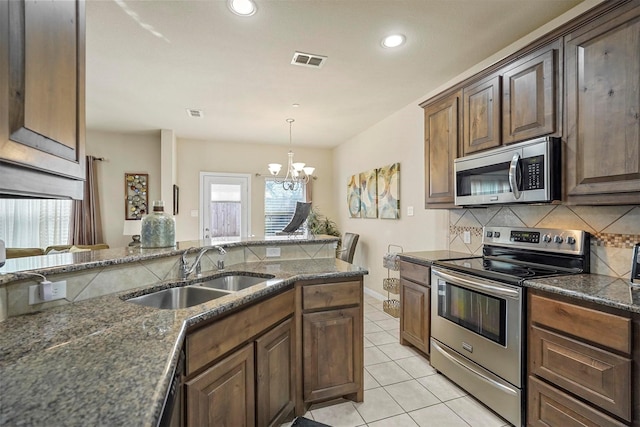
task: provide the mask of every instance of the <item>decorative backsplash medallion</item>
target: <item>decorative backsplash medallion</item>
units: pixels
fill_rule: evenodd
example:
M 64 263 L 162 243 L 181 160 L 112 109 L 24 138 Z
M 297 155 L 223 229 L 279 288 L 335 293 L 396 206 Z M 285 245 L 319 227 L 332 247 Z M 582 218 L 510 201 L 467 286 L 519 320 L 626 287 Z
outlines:
M 634 244 L 640 242 L 640 207 L 634 206 L 575 206 L 553 205 L 524 205 L 450 210 L 449 231 L 449 250 L 477 255 L 481 254 L 483 226 L 515 226 L 549 228 L 574 229 L 584 230 L 591 233 L 591 273 L 624 278 L 630 278 L 632 250 Z M 464 231 L 470 231 L 471 243 L 464 243 L 463 237 Z

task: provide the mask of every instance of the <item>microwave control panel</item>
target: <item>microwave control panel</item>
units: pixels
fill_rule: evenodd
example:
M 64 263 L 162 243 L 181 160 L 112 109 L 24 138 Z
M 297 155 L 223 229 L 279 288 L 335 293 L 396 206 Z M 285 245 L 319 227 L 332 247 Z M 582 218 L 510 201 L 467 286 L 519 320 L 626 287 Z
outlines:
M 544 189 L 545 185 L 544 178 L 544 156 L 543 155 L 525 158 L 522 159 L 523 175 L 523 190 L 529 190 Z

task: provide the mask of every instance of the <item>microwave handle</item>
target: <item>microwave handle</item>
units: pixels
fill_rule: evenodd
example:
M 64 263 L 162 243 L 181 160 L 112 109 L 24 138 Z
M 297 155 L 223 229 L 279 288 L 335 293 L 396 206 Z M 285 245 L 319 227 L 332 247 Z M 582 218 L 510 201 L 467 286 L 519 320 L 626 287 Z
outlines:
M 513 156 L 510 165 L 508 176 L 509 182 L 513 195 L 516 200 L 520 199 L 521 195 L 521 192 L 519 188 L 518 182 L 518 175 L 517 177 L 518 169 L 518 164 L 520 161 L 520 154 L 516 152 Z

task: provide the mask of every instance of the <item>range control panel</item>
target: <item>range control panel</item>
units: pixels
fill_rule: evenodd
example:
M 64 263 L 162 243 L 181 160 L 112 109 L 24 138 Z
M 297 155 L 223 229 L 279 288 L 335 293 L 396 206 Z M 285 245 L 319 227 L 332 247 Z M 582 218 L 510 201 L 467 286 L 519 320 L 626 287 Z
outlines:
M 561 253 L 582 254 L 585 250 L 589 250 L 589 234 L 582 230 L 545 229 L 541 228 L 499 227 L 495 227 L 485 226 L 483 232 L 483 244 L 516 248 L 530 249 Z

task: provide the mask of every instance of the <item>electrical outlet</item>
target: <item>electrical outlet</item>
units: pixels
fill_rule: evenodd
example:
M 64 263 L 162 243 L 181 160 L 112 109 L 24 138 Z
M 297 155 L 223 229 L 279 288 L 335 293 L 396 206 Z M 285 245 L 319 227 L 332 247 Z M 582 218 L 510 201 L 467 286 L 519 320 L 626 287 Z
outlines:
M 46 300 L 42 299 L 40 289 L 42 285 L 33 285 L 29 287 L 29 305 L 38 304 L 45 302 L 57 300 L 66 298 L 66 287 L 67 283 L 64 279 L 63 281 L 53 282 L 51 284 L 51 298 Z
M 470 231 L 464 231 L 463 234 L 463 242 L 466 244 L 470 244 L 471 242 L 471 240 Z
M 280 257 L 281 255 L 281 249 L 278 247 L 267 247 L 266 250 L 266 257 Z
M 414 214 L 414 207 L 412 206 L 408 206 L 407 209 L 407 216 L 413 216 Z

